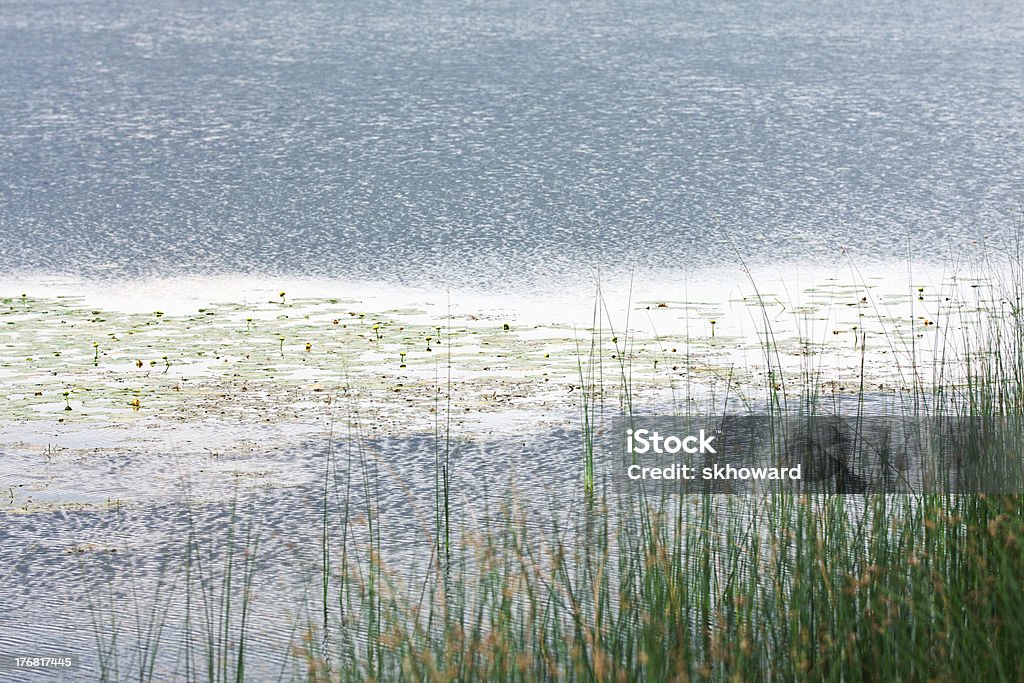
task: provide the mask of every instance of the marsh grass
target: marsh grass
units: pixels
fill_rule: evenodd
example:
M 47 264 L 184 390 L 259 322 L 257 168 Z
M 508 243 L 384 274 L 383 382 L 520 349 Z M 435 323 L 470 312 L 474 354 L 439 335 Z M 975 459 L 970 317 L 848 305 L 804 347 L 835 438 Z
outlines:
M 106 572 L 126 572 L 130 574 L 127 593 L 114 591 L 114 580 L 107 580 L 108 591 L 89 597 L 88 603 L 97 642 L 97 678 L 102 681 L 159 680 L 169 677 L 221 682 L 246 680 L 247 658 L 250 651 L 251 607 L 253 603 L 260 544 L 259 531 L 236 499 L 228 505 L 221 533 L 212 536 L 201 531 L 192 514 L 198 503 L 188 503 L 187 536 L 181 549 L 163 559 L 156 571 L 156 587 L 150 595 L 141 592 L 134 565 L 118 563 L 105 567 Z M 167 671 L 168 653 L 175 653 L 176 671 Z
M 606 412 L 629 419 L 635 409 L 628 329 L 614 330 L 599 290 L 589 338 L 577 353 L 582 454 L 580 491 L 573 501 L 552 501 L 545 513 L 512 497 L 481 527 L 452 516 L 451 374 L 444 394 L 436 372 L 434 519 L 429 563 L 407 582 L 387 564 L 380 543 L 379 476 L 363 447 L 357 419 L 350 414 L 347 454 L 331 453 L 325 465 L 318 602 L 289 655 L 302 665 L 296 677 L 311 681 L 359 680 L 510 681 L 555 680 L 1019 680 L 1024 673 L 1024 498 L 1020 495 L 1024 397 L 1024 270 L 1017 250 L 998 269 L 992 297 L 973 300 L 971 313 L 940 303 L 931 316 L 943 332 L 922 365 L 921 337 L 890 334 L 883 339 L 904 392 L 893 395 L 887 407 L 913 423 L 949 418 L 971 427 L 959 446 L 938 440 L 950 461 L 966 462 L 1013 485 L 1000 494 L 800 495 L 771 492 L 755 496 L 646 496 L 615 489 L 595 468 L 595 434 L 607 425 Z M 197 539 L 189 538 L 183 584 L 171 588 L 189 593 L 183 680 L 241 680 L 245 677 L 248 603 L 256 574 L 256 537 L 247 530 L 242 539 L 229 534 L 218 564 L 196 550 Z M 765 367 L 763 395 L 755 408 L 783 418 L 797 408 L 809 416 L 841 405 L 821 389 L 828 372 L 811 358 L 795 376 L 787 370 L 766 312 L 769 304 L 758 291 Z M 161 640 L 157 613 L 139 628 L 141 657 L 121 662 L 117 627 L 100 643 L 99 661 L 106 680 L 150 679 Z M 855 423 L 866 411 L 866 331 L 858 334 L 860 372 L 851 387 Z M 361 487 L 359 515 L 353 515 L 354 487 Z M 216 575 L 218 591 L 202 578 Z M 784 447 L 788 434 L 772 434 Z
M 1017 680 L 1024 669 L 1019 643 L 1024 641 L 1024 547 L 1024 503 L 1019 493 L 985 494 L 699 496 L 657 500 L 624 496 L 604 487 L 591 466 L 600 409 L 602 325 L 598 324 L 579 363 L 583 455 L 582 503 L 570 514 L 553 513 L 541 523 L 510 504 L 500 522 L 459 539 L 450 571 L 426 573 L 424 598 L 412 602 L 398 589 L 384 598 L 382 638 L 373 645 L 374 666 L 352 658 L 343 678 L 373 677 L 383 680 L 760 680 L 963 680 Z M 894 356 L 911 359 L 912 367 L 898 367 L 911 391 L 888 404 L 913 422 L 929 418 L 969 418 L 968 451 L 948 454 L 987 468 L 1004 466 L 1019 473 L 1023 347 L 1019 304 L 973 317 L 975 327 L 961 325 L 962 336 L 934 348 L 934 367 L 920 367 L 917 337 L 887 340 Z M 820 392 L 822 368 L 809 367 L 795 378 L 788 377 L 770 340 L 765 348 L 768 368 L 765 405 L 783 415 L 796 403 L 811 414 L 829 407 Z M 628 387 L 627 336 L 612 332 L 618 378 Z M 866 342 L 860 338 L 861 368 L 854 419 L 864 410 L 863 366 Z M 314 665 L 311 680 L 333 680 Z M 1012 280 L 1011 300 L 1019 302 L 1019 280 Z M 934 374 L 930 390 L 922 380 L 925 371 Z M 630 397 L 622 395 L 619 405 L 631 411 Z M 307 652 L 313 662 L 323 653 Z

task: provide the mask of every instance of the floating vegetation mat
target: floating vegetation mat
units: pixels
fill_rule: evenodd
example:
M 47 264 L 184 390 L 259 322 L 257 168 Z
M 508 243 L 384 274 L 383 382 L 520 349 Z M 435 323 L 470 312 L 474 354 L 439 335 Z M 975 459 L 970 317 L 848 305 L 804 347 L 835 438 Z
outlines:
M 352 298 L 293 298 L 283 291 L 254 303 L 208 304 L 189 313 L 129 312 L 95 307 L 79 296 L 0 297 L 0 377 L 6 390 L 0 398 L 0 440 L 6 450 L 122 453 L 147 450 L 237 455 L 355 428 L 372 435 L 436 434 L 442 422 L 458 439 L 576 421 L 584 389 L 611 406 L 627 401 L 695 401 L 714 394 L 753 400 L 769 391 L 903 392 L 922 380 L 919 368 L 939 353 L 951 353 L 950 338 L 963 339 L 1007 307 L 992 284 L 951 279 L 940 287 L 915 285 L 896 287 L 871 279 L 858 285 L 833 281 L 792 294 L 744 288 L 706 292 L 706 301 L 669 299 L 611 303 L 598 297 L 592 316 L 584 310 L 576 321 L 546 319 L 543 309 L 524 317 L 428 305 L 380 310 Z M 265 471 L 258 463 L 238 471 Z M 10 501 L 25 500 L 13 487 Z

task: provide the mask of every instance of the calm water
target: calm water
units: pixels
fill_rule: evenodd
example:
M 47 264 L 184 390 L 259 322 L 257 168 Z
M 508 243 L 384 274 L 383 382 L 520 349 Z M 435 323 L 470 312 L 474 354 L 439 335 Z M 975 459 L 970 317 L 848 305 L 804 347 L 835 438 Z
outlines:
M 843 244 L 863 259 L 904 256 L 908 244 L 921 256 L 943 256 L 971 238 L 1010 230 L 1024 184 L 1024 5 L 1018 2 L 941 3 L 655 2 L 329 2 L 31 2 L 1 1 L 0 18 L 0 273 L 42 269 L 96 276 L 225 271 L 300 273 L 429 284 L 506 284 L 517 290 L 598 264 L 613 268 L 632 256 L 656 266 L 736 262 L 729 238 L 753 261 L 830 259 Z

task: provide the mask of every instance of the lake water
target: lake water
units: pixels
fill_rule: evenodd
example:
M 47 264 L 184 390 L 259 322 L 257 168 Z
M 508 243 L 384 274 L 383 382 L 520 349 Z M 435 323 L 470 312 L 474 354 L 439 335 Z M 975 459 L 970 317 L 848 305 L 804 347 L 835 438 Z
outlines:
M 453 503 L 461 531 L 474 531 L 514 493 L 565 524 L 579 495 L 580 397 L 593 314 L 593 275 L 636 284 L 601 313 L 638 329 L 630 369 L 638 400 L 727 395 L 765 386 L 762 322 L 817 340 L 815 348 L 778 343 L 790 371 L 843 392 L 858 386 L 866 328 L 877 339 L 866 367 L 880 377 L 906 359 L 941 348 L 933 321 L 1000 301 L 998 292 L 941 292 L 948 271 L 906 268 L 985 252 L 1014 234 L 1024 193 L 1024 3 L 864 2 L 385 2 L 0 2 L 0 251 L 1 377 L 8 388 L 0 408 L 0 544 L 0 604 L 0 654 L 74 650 L 84 661 L 72 680 L 94 680 L 116 614 L 125 622 L 119 660 L 128 671 L 146 649 L 129 621 L 163 603 L 171 616 L 166 641 L 181 644 L 182 599 L 161 600 L 157 587 L 193 533 L 217 564 L 234 502 L 264 538 L 253 644 L 277 657 L 253 664 L 254 676 L 277 678 L 319 570 L 324 481 L 347 489 L 353 479 L 329 464 L 327 451 L 368 443 L 386 524 L 381 546 L 404 563 L 429 564 L 439 414 L 458 410 Z M 604 363 L 590 381 L 618 385 L 618 340 L 604 327 Z M 736 288 L 745 264 L 771 281 L 762 300 Z M 180 675 L 177 644 L 158 657 L 157 674 Z M 822 282 L 804 272 L 830 273 L 863 265 L 850 282 Z M 363 412 L 361 434 L 338 436 L 352 406 Z M 455 384 L 440 360 L 441 336 L 455 347 Z M 622 408 L 609 388 L 608 413 Z M 439 412 L 443 391 L 457 396 Z M 394 467 L 410 475 L 395 485 Z
M 752 263 L 833 261 L 842 246 L 861 260 L 946 257 L 981 237 L 1011 230 L 1024 182 L 1024 59 L 1024 7 L 1018 2 L 941 3 L 649 2 L 428 2 L 216 2 L 2 2 L 0 8 L 0 272 L 44 271 L 106 276 L 200 272 L 296 273 L 435 286 L 470 285 L 522 291 L 549 284 L 554 290 L 600 264 L 609 273 L 635 260 L 642 269 L 737 265 L 737 252 Z

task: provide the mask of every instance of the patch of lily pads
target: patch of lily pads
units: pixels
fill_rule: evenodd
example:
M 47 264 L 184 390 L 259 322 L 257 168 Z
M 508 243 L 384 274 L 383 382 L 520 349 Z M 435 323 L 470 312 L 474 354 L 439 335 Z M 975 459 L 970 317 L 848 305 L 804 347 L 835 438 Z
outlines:
M 290 299 L 284 292 L 261 303 L 212 303 L 187 313 L 131 312 L 95 307 L 75 295 L 40 298 L 23 295 L 0 297 L 0 376 L 6 390 L 0 398 L 0 424 L 39 424 L 41 429 L 100 425 L 127 430 L 142 444 L 148 431 L 219 423 L 244 435 L 247 425 L 298 425 L 306 436 L 359 427 L 390 435 L 434 431 L 442 421 L 464 438 L 472 438 L 475 423 L 517 425 L 516 415 L 531 411 L 561 425 L 573 419 L 585 398 L 615 402 L 671 400 L 724 392 L 753 397 L 767 389 L 805 391 L 809 385 L 829 392 L 900 391 L 907 384 L 904 369 L 927 361 L 952 339 L 964 339 L 1004 308 L 991 284 L 971 281 L 888 292 L 881 284 L 830 283 L 805 289 L 791 301 L 782 294 L 743 291 L 720 301 L 643 300 L 629 304 L 629 325 L 602 317 L 585 323 L 539 317 L 529 322 L 491 313 L 413 306 L 370 311 L 360 301 L 343 297 Z
M 329 397 L 350 392 L 364 395 L 390 391 L 422 398 L 415 406 L 403 401 L 389 417 L 396 420 L 410 411 L 431 411 L 438 390 L 479 411 L 494 407 L 466 397 L 518 393 L 546 402 L 553 386 L 567 390 L 580 383 L 581 367 L 597 360 L 611 368 L 629 366 L 629 378 L 638 390 L 655 389 L 668 378 L 715 374 L 707 368 L 731 369 L 733 377 L 751 382 L 765 361 L 766 345 L 780 358 L 818 357 L 838 370 L 859 369 L 865 355 L 874 373 L 892 362 L 880 352 L 906 349 L 916 339 L 932 340 L 940 327 L 934 320 L 954 310 L 947 302 L 877 292 L 878 286 L 832 286 L 806 289 L 799 305 L 788 306 L 778 295 L 748 295 L 726 302 L 636 301 L 629 331 L 579 329 L 561 321 L 526 326 L 473 314 L 435 315 L 414 307 L 378 312 L 359 309 L 359 302 L 340 298 L 291 300 L 284 296 L 258 305 L 212 304 L 185 315 L 97 310 L 70 296 L 43 299 L 13 295 L 0 299 L 0 373 L 8 389 L 0 403 L 0 420 L 102 421 L 128 423 L 156 413 L 170 421 L 186 421 L 200 416 L 277 421 L 295 417 L 292 406 L 328 403 Z M 959 317 L 977 315 L 975 302 L 955 309 Z

